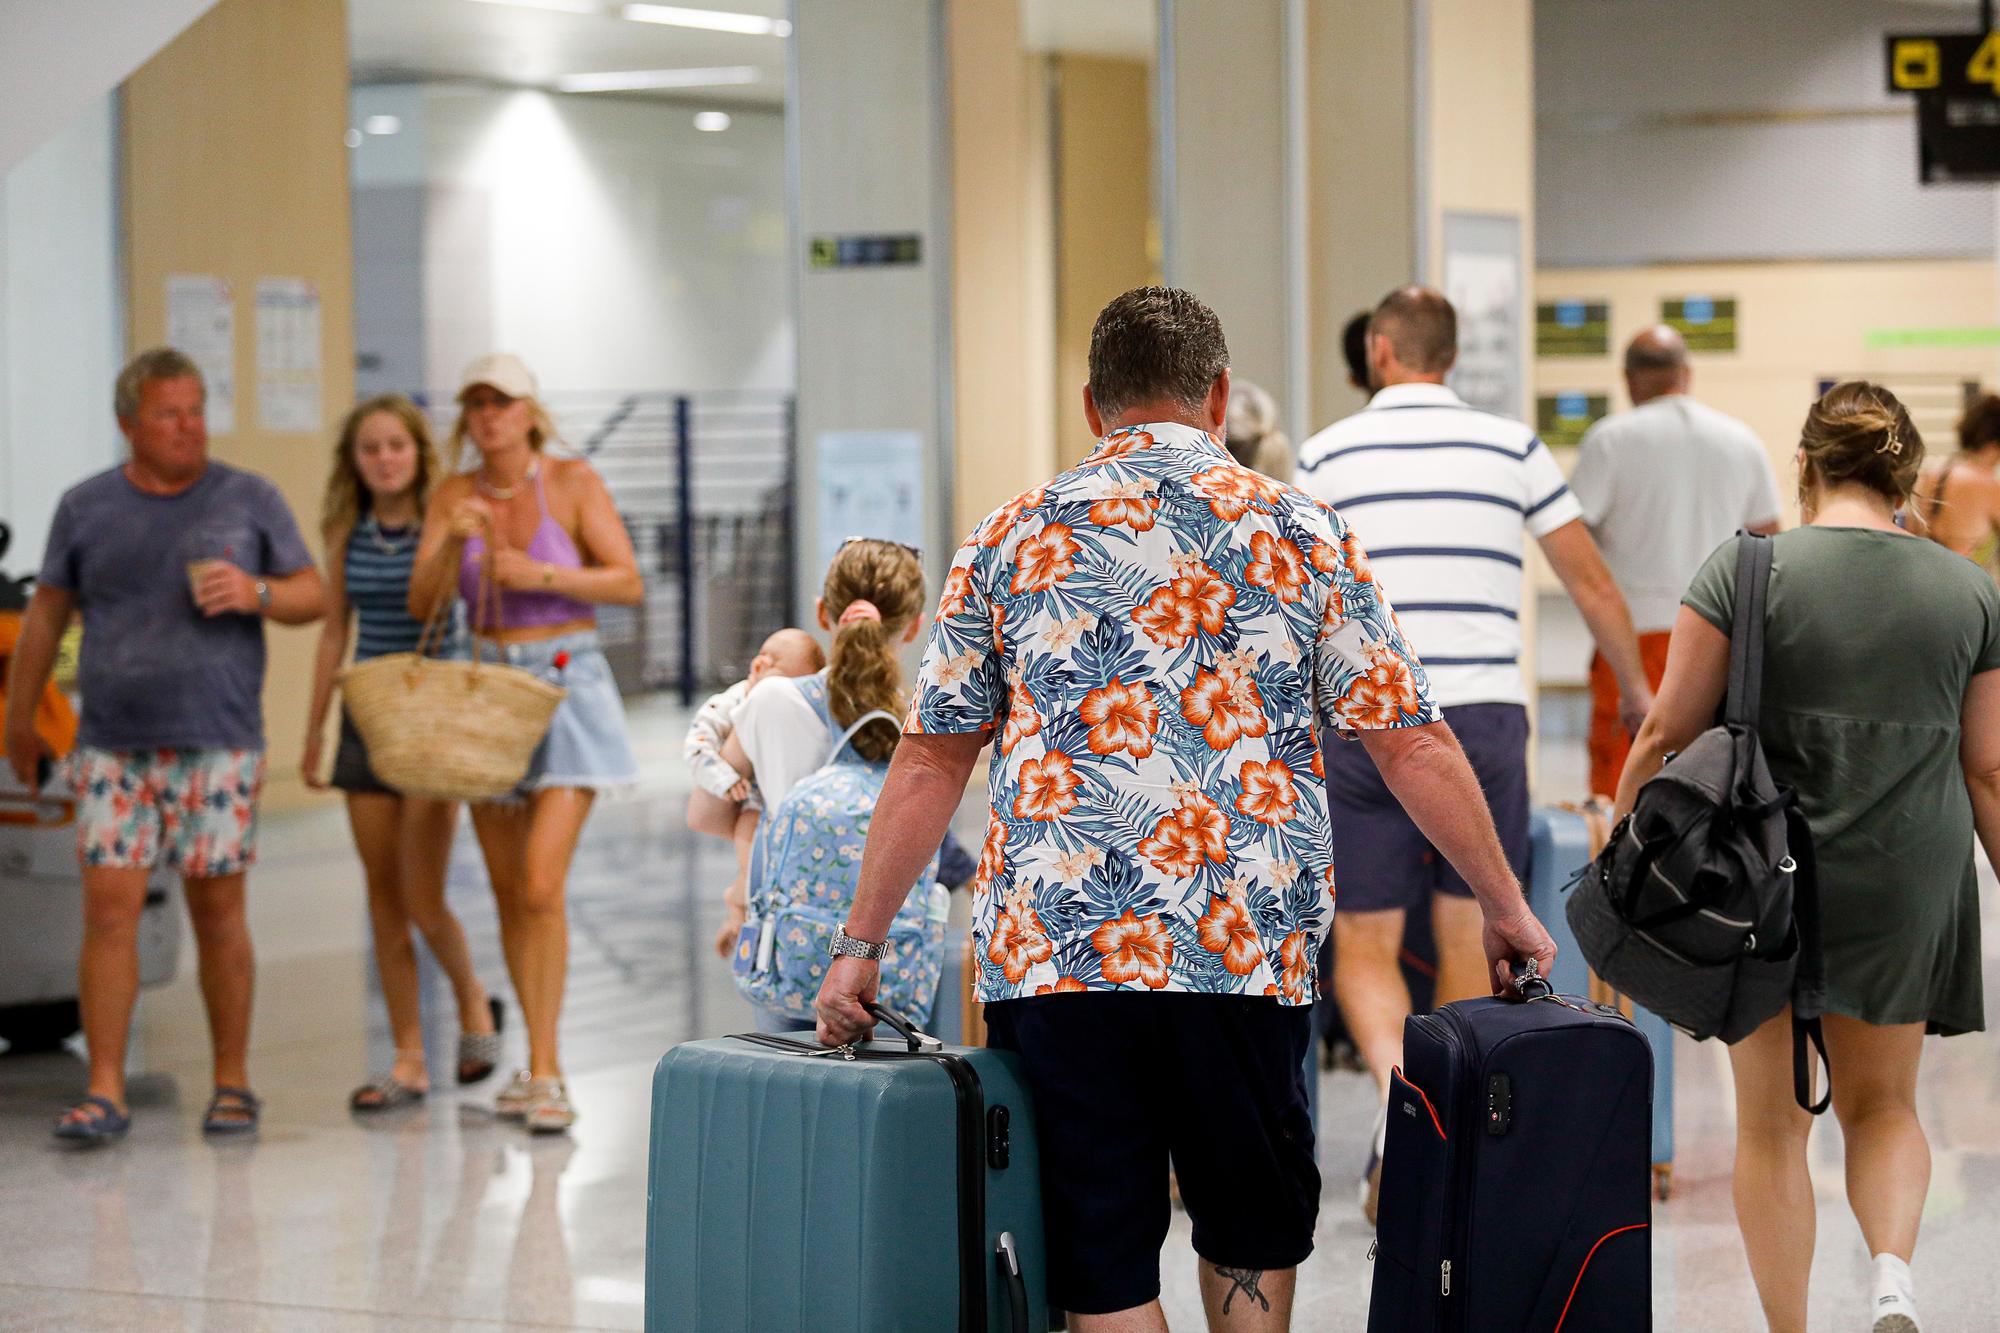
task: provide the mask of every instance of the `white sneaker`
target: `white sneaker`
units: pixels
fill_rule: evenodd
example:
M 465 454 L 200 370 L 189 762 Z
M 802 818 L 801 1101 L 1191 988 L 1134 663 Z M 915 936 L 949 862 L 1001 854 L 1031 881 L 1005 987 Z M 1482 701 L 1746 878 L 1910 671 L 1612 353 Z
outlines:
M 1878 1254 L 1873 1259 L 1873 1274 L 1872 1333 L 1921 1333 L 1922 1327 L 1914 1301 L 1912 1275 L 1906 1262 L 1893 1254 Z

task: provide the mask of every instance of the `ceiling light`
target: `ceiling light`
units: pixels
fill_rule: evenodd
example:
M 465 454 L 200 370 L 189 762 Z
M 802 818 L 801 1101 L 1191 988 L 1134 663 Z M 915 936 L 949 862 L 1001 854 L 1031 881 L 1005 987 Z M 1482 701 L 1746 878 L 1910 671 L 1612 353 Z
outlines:
M 624 4 L 620 13 L 628 20 L 749 35 L 787 37 L 791 31 L 790 21 L 751 14 L 640 3 Z
M 693 119 L 694 129 L 704 132 L 725 132 L 732 124 L 730 115 L 722 111 L 710 110 L 697 113 Z
M 375 114 L 364 118 L 361 129 L 368 135 L 383 136 L 393 135 L 399 133 L 403 124 L 398 116 L 387 114 Z
M 474 0 L 474 2 L 558 12 L 582 14 L 598 14 L 602 8 L 598 0 Z
M 554 85 L 558 91 L 569 93 L 636 91 L 745 84 L 757 82 L 759 71 L 751 66 L 666 69 L 588 73 L 563 76 L 556 79 Z
M 356 149 L 360 147 L 363 141 L 362 131 L 356 128 L 351 128 L 346 131 L 344 138 L 345 145 L 350 149 Z

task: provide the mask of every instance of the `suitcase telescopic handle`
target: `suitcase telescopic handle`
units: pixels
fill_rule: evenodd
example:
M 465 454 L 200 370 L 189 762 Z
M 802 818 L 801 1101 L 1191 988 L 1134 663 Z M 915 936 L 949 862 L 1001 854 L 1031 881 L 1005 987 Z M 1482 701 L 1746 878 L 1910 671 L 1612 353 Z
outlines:
M 923 1032 L 907 1019 L 885 1006 L 872 1002 L 865 1002 L 864 1007 L 874 1019 L 889 1026 L 904 1038 L 911 1053 L 941 1050 L 944 1044 L 939 1038 Z

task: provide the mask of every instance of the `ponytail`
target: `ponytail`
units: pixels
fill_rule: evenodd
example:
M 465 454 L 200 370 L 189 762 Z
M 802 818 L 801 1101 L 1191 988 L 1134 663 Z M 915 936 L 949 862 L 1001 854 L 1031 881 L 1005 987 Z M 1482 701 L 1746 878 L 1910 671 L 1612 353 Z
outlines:
M 828 705 L 835 722 L 843 730 L 871 711 L 882 710 L 900 719 L 905 708 L 896 640 L 921 611 L 924 589 L 922 570 L 914 554 L 896 543 L 858 539 L 844 545 L 828 570 L 821 598 L 824 613 L 836 622 L 827 671 Z M 852 746 L 863 759 L 880 762 L 892 756 L 901 733 L 901 724 L 875 719 L 856 733 Z

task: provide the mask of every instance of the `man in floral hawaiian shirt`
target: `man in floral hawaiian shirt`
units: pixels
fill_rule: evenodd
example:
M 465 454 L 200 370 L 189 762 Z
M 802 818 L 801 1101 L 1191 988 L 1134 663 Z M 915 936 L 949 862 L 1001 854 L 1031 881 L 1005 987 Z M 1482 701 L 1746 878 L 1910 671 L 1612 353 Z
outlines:
M 873 825 L 848 934 L 877 942 L 945 829 L 983 745 L 992 740 L 991 817 L 975 885 L 974 943 L 992 1043 L 1020 1053 L 1039 1115 L 1051 1299 L 1083 1329 L 1161 1328 L 1158 1261 L 1171 1216 L 1165 1178 L 1171 1160 L 1189 1213 L 1211 1327 L 1287 1328 L 1297 1266 L 1311 1251 L 1320 1189 L 1303 1077 L 1318 952 L 1335 904 L 1319 726 L 1358 737 L 1420 824 L 1463 870 L 1487 912 L 1486 950 L 1499 978 L 1510 961 L 1554 955 L 1508 867 L 1477 787 L 1357 543 L 1334 511 L 1234 463 L 1219 441 L 1229 394 L 1228 354 L 1216 316 L 1188 292 L 1152 286 L 1126 293 L 1103 310 L 1093 332 L 1084 409 L 1101 447 L 1077 467 L 1008 503 L 983 522 L 955 557 L 882 803 L 901 817 Z M 867 1030 L 878 965 L 851 957 L 834 961 L 818 1002 L 822 1041 L 852 1041 Z

